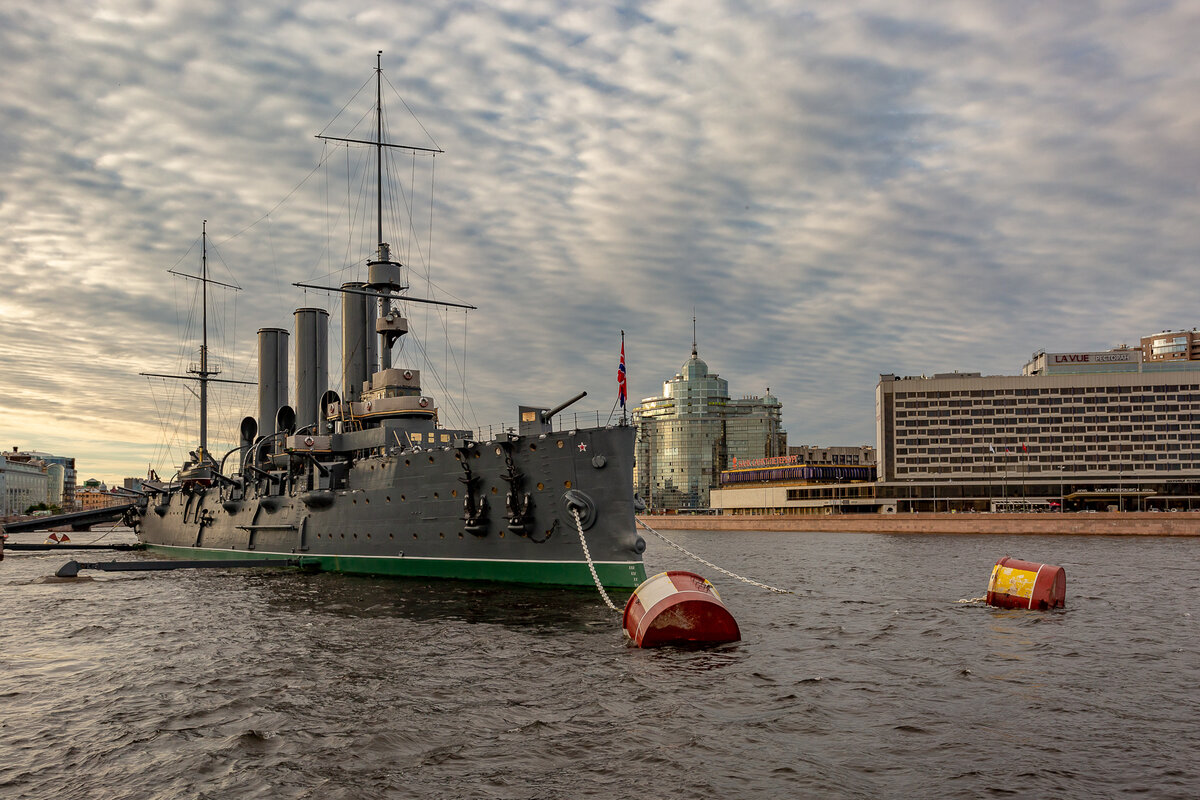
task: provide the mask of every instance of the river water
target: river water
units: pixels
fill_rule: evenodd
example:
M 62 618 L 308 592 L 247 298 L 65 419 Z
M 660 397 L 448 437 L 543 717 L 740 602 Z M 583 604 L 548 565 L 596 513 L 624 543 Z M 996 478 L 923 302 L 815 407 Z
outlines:
M 742 628 L 743 642 L 701 650 L 631 648 L 597 593 L 256 570 L 99 573 L 71 582 L 46 581 L 69 555 L 11 553 L 0 564 L 0 798 L 624 798 L 702 794 L 714 797 L 1196 797 L 1200 792 L 1199 538 L 866 535 L 826 533 L 669 531 L 671 539 L 724 568 L 797 592 L 778 596 L 718 574 L 650 537 L 647 570 L 693 569 L 712 580 Z M 984 595 L 992 564 L 1002 555 L 1066 567 L 1067 608 L 1051 612 L 1009 611 L 956 601 Z M 141 558 L 139 554 L 86 553 L 79 560 Z

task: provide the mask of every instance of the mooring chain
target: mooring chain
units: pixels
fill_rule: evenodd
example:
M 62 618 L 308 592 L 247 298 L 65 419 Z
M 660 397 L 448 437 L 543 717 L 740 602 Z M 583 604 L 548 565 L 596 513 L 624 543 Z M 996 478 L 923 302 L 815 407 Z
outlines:
M 582 524 L 578 509 L 573 506 L 570 509 L 576 522 L 580 540 L 587 563 L 595 584 L 599 591 L 601 596 L 608 607 L 614 611 L 619 612 L 620 610 L 610 599 L 605 590 L 599 578 L 589 551 L 585 538 Z
M 664 535 L 649 526 L 640 520 L 637 520 L 637 524 L 646 530 L 654 534 L 671 546 L 703 564 L 739 581 L 765 589 L 775 593 L 784 594 L 794 594 L 792 590 L 781 589 L 737 575 L 714 564 L 692 553 L 669 539 Z

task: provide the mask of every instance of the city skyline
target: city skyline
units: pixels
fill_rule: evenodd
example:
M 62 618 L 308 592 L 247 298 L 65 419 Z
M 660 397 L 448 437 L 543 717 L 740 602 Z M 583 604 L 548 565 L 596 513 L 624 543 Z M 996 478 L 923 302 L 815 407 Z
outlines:
M 1196 326 L 1188 263 L 1197 251 L 1199 94 L 1191 52 L 1200 16 L 1172 3 L 1076 5 L 884 3 L 741 5 L 663 3 L 617 6 L 516 1 L 435 7 L 397 2 L 342 9 L 271 2 L 218 10 L 167 3 L 75 3 L 0 11 L 6 136 L 0 176 L 0 446 L 74 456 L 80 476 L 116 483 L 151 466 L 168 476 L 195 435 L 194 400 L 184 418 L 186 393 L 137 375 L 185 368 L 195 341 L 181 339 L 193 300 L 170 270 L 196 271 L 201 220 L 208 220 L 217 277 L 244 290 L 215 297 L 218 345 L 229 377 L 253 380 L 256 329 L 291 326 L 292 309 L 311 304 L 337 311 L 326 294 L 291 286 L 346 276 L 323 209 L 346 180 L 316 139 L 373 70 L 378 49 L 388 83 L 421 121 L 417 126 L 392 94 L 389 123 L 398 140 L 437 143 L 435 199 L 415 225 L 433 232 L 404 254 L 432 275 L 420 292 L 477 304 L 479 311 L 446 316 L 453 356 L 430 333 L 443 319 L 414 316 L 414 365 L 430 372 L 463 359 L 470 399 L 450 426 L 515 422 L 517 403 L 554 405 L 586 389 L 589 409 L 615 402 L 620 333 L 624 329 L 630 403 L 652 396 L 688 357 L 695 308 L 700 355 L 742 392 L 777 396 L 790 442 L 831 445 L 874 444 L 874 389 L 880 373 L 1017 372 L 1031 351 L 1099 351 L 1153 332 Z M 214 423 L 230 431 L 255 402 L 237 394 L 217 398 Z M 457 374 L 432 394 L 459 394 Z

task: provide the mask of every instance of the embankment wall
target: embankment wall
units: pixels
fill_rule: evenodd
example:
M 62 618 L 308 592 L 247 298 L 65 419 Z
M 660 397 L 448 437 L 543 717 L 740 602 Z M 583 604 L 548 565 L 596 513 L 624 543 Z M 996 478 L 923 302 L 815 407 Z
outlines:
M 641 520 L 654 529 L 844 532 L 851 533 L 1092 535 L 1200 536 L 1200 512 L 1111 512 L 1107 513 L 1008 513 L 952 514 L 942 513 L 782 516 L 737 515 L 719 516 L 686 515 L 638 516 Z

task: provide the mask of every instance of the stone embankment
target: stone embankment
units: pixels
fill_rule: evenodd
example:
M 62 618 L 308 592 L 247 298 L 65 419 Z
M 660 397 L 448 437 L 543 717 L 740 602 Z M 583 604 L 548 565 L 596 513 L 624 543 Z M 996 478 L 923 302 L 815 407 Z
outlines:
M 638 516 L 650 527 L 661 530 L 740 530 L 912 534 L 991 534 L 1200 536 L 1200 511 L 1194 512 L 1022 513 L 989 513 L 959 514 L 937 513 L 785 516 L 749 515 L 710 516 L 698 515 L 666 515 Z

